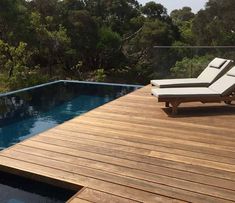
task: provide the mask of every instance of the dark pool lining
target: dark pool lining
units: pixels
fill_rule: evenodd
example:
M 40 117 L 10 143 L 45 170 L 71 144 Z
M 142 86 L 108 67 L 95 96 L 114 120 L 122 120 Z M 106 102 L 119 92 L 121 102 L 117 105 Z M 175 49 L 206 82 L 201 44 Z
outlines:
M 32 181 L 40 182 L 53 186 L 55 186 L 59 185 L 61 189 L 62 188 L 67 189 L 73 191 L 79 191 L 84 187 L 76 184 L 66 182 L 56 179 L 42 175 L 33 173 L 28 171 L 23 171 L 19 169 L 14 168 L 3 165 L 0 165 L 0 173 L 3 173 L 16 176 L 19 177 L 31 180 Z M 15 146 L 14 145 L 1 151 L 2 152 L 11 148 Z
M 84 187 L 79 187 L 73 188 L 73 191 L 69 186 L 69 189 L 64 186 L 57 181 L 58 184 L 55 184 L 62 186 L 60 187 L 56 186 L 53 184 L 46 183 L 39 181 L 34 180 L 21 176 L 1 171 L 0 172 L 0 184 L 8 186 L 32 193 L 33 193 L 46 197 L 57 197 L 55 198 L 61 201 L 66 201 L 76 194 L 77 192 L 83 188 Z M 51 181 L 46 181 L 49 182 Z

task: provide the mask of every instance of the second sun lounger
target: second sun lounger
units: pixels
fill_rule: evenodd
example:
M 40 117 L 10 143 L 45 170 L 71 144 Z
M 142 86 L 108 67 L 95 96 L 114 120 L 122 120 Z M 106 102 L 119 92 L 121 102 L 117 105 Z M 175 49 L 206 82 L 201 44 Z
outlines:
M 235 100 L 235 65 L 234 67 L 218 80 L 207 88 L 208 87 L 202 87 L 180 88 L 152 88 L 152 95 L 156 96 L 158 98 L 158 102 L 164 102 L 166 103 L 166 107 L 172 106 L 172 114 L 177 114 L 177 111 L 178 107 L 181 103 L 190 102 L 196 102 L 198 101 L 203 103 L 214 102 L 224 102 L 228 104 Z
M 160 88 L 182 87 L 207 87 L 218 79 L 228 71 L 231 67 L 233 63 L 233 61 L 231 60 L 219 58 L 215 58 L 215 59 L 210 62 L 210 63 L 202 73 L 196 78 L 173 79 L 153 80 L 151 82 L 152 85 L 157 87 Z

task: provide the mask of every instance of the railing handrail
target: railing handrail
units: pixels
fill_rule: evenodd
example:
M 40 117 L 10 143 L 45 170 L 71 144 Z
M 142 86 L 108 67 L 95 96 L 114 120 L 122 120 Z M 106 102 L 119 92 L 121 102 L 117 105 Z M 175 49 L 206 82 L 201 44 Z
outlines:
M 154 48 L 168 49 L 171 48 L 184 48 L 197 49 L 201 49 L 199 48 L 204 49 L 212 49 L 219 48 L 224 49 L 231 48 L 235 48 L 235 46 L 154 46 Z

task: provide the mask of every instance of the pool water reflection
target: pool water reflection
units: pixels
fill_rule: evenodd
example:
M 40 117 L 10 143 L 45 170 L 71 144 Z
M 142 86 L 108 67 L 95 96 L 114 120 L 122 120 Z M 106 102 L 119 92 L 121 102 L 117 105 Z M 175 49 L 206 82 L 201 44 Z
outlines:
M 53 84 L 44 86 L 39 88 L 30 89 L 30 90 L 12 94 L 0 97 L 0 150 L 8 147 L 23 140 L 46 130 L 84 113 L 130 92 L 136 89 L 138 87 L 130 86 L 123 86 L 87 83 L 63 82 L 58 82 Z

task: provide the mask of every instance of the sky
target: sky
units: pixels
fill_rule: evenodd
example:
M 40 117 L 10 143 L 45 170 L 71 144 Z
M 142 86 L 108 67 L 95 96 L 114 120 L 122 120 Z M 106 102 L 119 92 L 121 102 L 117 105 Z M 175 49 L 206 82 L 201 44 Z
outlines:
M 144 5 L 146 2 L 153 1 L 157 3 L 159 3 L 163 5 L 163 6 L 167 8 L 168 13 L 169 15 L 172 10 L 181 8 L 185 6 L 187 6 L 191 7 L 194 13 L 197 13 L 200 9 L 204 8 L 204 6 L 207 1 L 208 0 L 138 0 L 140 3 Z

